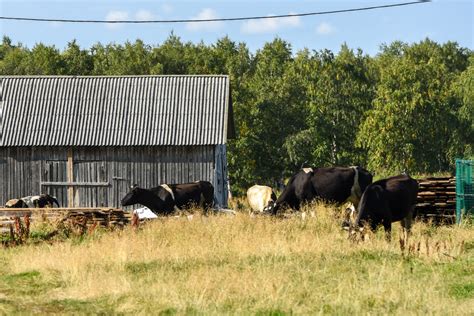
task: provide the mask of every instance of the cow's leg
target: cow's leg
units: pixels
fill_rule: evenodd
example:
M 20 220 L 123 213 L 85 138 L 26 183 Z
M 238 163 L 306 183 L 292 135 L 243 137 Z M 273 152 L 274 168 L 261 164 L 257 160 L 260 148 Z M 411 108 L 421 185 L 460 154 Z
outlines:
M 388 243 L 389 242 L 391 241 L 391 224 L 389 221 L 388 223 L 384 221 L 384 224 L 383 224 L 385 232 L 385 237 Z
M 406 244 L 407 244 L 409 235 L 411 231 L 412 222 L 414 209 L 414 206 L 411 206 L 409 210 L 407 216 L 401 220 L 401 225 L 403 229 L 403 236 L 405 243 Z
M 391 241 L 391 230 L 392 218 L 388 212 L 385 212 L 385 215 L 382 220 L 385 233 L 385 237 L 388 243 L 389 242 Z

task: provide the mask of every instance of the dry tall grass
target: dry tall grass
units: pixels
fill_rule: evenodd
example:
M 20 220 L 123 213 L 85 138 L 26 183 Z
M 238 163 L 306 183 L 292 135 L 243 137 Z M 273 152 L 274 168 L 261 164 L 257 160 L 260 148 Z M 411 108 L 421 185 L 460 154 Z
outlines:
M 200 313 L 209 314 L 236 313 L 357 314 L 444 314 L 469 315 L 474 309 L 474 230 L 470 227 L 435 227 L 422 223 L 416 223 L 411 237 L 403 252 L 398 241 L 399 225 L 394 225 L 392 243 L 386 243 L 382 232 L 378 232 L 365 242 L 351 243 L 342 228 L 333 208 L 322 205 L 312 205 L 305 208 L 306 216 L 294 216 L 284 219 L 265 216 L 251 216 L 246 212 L 230 215 L 203 216 L 197 213 L 191 220 L 187 217 L 161 219 L 143 226 L 138 232 L 129 229 L 119 232 L 99 234 L 81 242 L 74 240 L 53 244 L 30 245 L 2 251 L 0 258 L 5 285 L 0 285 L 0 303 L 4 302 L 3 312 L 18 310 L 57 312 L 82 312 L 84 307 L 80 302 L 116 313 Z M 48 284 L 32 294 L 8 288 L 8 280 L 33 271 L 38 284 Z

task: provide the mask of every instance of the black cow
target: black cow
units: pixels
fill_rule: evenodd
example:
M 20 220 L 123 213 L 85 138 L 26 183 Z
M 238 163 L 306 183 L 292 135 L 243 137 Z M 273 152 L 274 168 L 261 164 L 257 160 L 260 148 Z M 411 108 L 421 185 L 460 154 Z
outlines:
M 308 202 L 319 199 L 331 202 L 342 203 L 349 201 L 353 203 L 356 208 L 364 190 L 372 181 L 372 175 L 366 170 L 358 166 L 356 167 L 337 167 L 315 168 L 304 168 L 297 173 L 289 180 L 288 184 L 274 205 L 272 212 L 275 216 L 281 207 L 288 207 L 299 211 L 301 203 Z
M 135 204 L 141 204 L 147 207 L 155 213 L 160 214 L 167 215 L 171 213 L 175 210 L 189 207 L 193 205 L 197 205 L 201 206 L 206 210 L 212 207 L 214 196 L 214 189 L 211 183 L 206 181 L 198 181 L 193 183 L 161 185 L 157 187 L 149 189 L 145 189 L 135 186 L 121 201 L 122 206 L 127 206 Z
M 392 222 L 401 221 L 404 232 L 407 238 L 410 230 L 413 213 L 416 202 L 418 189 L 418 182 L 409 176 L 403 174 L 400 175 L 376 181 L 367 187 L 361 199 L 358 210 L 358 215 L 354 226 L 351 230 L 351 235 L 355 234 L 357 229 L 362 231 L 365 223 L 369 224 L 371 229 L 375 230 L 379 225 L 383 225 L 385 230 L 387 239 L 390 240 L 391 236 L 391 226 Z

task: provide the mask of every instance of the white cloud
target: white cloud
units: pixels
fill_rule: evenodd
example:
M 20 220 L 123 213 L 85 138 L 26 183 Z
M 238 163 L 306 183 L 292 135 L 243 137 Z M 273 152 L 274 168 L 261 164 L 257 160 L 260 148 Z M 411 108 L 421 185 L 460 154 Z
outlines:
M 217 21 L 219 22 L 192 22 L 186 23 L 186 28 L 191 31 L 213 31 L 218 29 L 222 27 L 223 26 L 223 22 Z M 194 17 L 191 18 L 194 19 L 214 19 L 219 18 L 214 10 L 213 10 L 209 8 L 204 8 L 198 15 Z
M 153 20 L 154 18 L 154 16 L 150 11 L 146 10 L 140 10 L 135 13 L 135 19 L 140 21 Z
M 54 21 L 53 22 L 49 22 L 50 26 L 56 28 L 62 27 L 63 23 Z
M 167 14 L 171 13 L 173 11 L 173 7 L 169 4 L 163 4 L 161 7 L 162 11 Z
M 300 17 L 294 16 L 295 17 L 279 18 L 275 18 L 255 20 L 250 20 L 243 23 L 241 27 L 241 31 L 245 33 L 264 33 L 273 32 L 283 28 L 297 27 L 301 25 L 301 21 Z
M 129 16 L 128 12 L 124 11 L 110 11 L 106 16 L 106 20 L 108 21 L 127 20 Z M 110 29 L 117 29 L 122 25 L 120 24 L 108 24 L 110 23 L 106 24 L 106 27 Z
M 327 22 L 323 22 L 319 24 L 316 29 L 316 32 L 321 35 L 328 35 L 335 32 L 335 28 L 328 23 Z

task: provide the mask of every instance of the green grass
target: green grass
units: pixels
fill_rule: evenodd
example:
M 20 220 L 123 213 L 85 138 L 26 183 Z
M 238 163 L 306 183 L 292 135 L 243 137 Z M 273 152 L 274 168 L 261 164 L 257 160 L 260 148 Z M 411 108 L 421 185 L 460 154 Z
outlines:
M 161 219 L 147 225 L 136 231 L 130 229 L 114 232 L 102 232 L 80 239 L 62 240 L 34 243 L 0 251 L 0 314 L 46 313 L 51 314 L 134 314 L 173 315 L 245 314 L 266 315 L 332 314 L 336 315 L 357 314 L 409 314 L 470 315 L 474 309 L 474 231 L 472 225 L 445 227 L 432 227 L 425 223 L 416 223 L 409 244 L 413 249 L 402 252 L 398 243 L 398 225 L 393 228 L 393 241 L 387 244 L 381 231 L 371 235 L 367 242 L 351 243 L 347 238 L 347 233 L 340 229 L 340 219 L 334 217 L 334 210 L 321 205 L 310 206 L 316 210 L 317 217 L 278 219 L 263 216 L 251 217 L 244 212 L 234 216 L 201 216 L 197 213 L 191 222 L 186 217 Z

